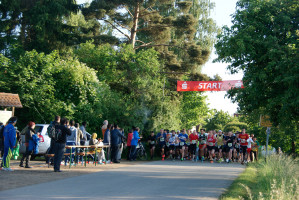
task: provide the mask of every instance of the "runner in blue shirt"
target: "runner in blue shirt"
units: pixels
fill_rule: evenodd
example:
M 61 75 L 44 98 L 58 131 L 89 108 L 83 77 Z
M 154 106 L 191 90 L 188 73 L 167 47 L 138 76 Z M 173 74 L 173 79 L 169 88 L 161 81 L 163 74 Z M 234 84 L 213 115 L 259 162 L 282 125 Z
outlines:
M 157 141 L 159 142 L 159 146 L 161 153 L 162 159 L 163 161 L 165 156 L 164 151 L 166 143 L 165 140 L 166 142 L 166 138 L 167 134 L 163 132 L 165 131 L 162 129 L 161 128 L 160 133 L 157 134 Z
M 184 157 L 184 153 L 186 145 L 186 141 L 188 138 L 188 134 L 187 134 L 185 129 L 184 128 L 178 136 L 179 140 L 180 140 L 179 147 L 181 155 L 181 161 L 183 161 Z

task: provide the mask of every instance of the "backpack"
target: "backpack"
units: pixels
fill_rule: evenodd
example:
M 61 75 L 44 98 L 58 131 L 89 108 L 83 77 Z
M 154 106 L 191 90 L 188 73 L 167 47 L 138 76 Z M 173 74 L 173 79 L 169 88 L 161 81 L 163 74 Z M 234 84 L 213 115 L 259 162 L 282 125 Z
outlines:
M 48 135 L 51 139 L 55 139 L 55 123 L 52 122 L 48 127 L 47 130 Z
M 62 133 L 61 129 L 57 128 L 56 130 L 55 128 L 55 132 L 54 139 L 56 141 L 58 141 L 62 139 Z

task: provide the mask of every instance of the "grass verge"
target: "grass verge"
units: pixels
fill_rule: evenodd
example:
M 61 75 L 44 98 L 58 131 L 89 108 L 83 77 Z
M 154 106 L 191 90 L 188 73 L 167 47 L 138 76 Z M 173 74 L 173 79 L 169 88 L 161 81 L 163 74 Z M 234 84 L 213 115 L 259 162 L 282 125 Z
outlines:
M 233 183 L 225 193 L 221 195 L 220 200 L 237 200 L 241 199 L 248 200 L 299 200 L 299 168 L 298 161 L 288 156 L 282 155 L 272 155 L 267 157 L 267 163 L 263 158 L 257 163 L 250 164 L 245 170 Z

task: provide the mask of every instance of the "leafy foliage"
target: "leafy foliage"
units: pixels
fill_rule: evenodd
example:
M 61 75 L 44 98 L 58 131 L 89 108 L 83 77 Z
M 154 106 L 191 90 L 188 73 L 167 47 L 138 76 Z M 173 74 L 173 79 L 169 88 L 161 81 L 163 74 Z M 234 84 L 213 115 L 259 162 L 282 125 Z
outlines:
M 264 1 L 240 0 L 237 4 L 237 10 L 233 17 L 233 24 L 232 28 L 224 27 L 223 32 L 219 37 L 219 40 L 216 46 L 219 61 L 231 63 L 229 68 L 233 73 L 240 70 L 244 70 L 244 76 L 243 80 L 245 88 L 242 90 L 233 90 L 229 93 L 235 102 L 238 102 L 241 110 L 246 114 L 268 114 L 275 127 L 279 125 L 281 129 L 290 130 L 286 134 L 292 138 L 291 140 L 293 152 L 295 152 L 298 137 L 295 131 L 298 130 L 299 112 L 298 107 L 299 99 L 298 95 L 299 91 L 298 86 L 299 69 L 297 65 L 298 61 L 298 15 L 299 9 L 298 2 L 294 0 L 272 0 Z

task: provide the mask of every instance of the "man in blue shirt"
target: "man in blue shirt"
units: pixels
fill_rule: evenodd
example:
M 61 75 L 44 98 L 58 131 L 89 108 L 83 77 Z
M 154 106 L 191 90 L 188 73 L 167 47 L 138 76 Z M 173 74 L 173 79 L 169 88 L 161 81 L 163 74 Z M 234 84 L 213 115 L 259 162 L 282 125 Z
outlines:
M 116 124 L 115 123 L 114 128 L 111 132 L 111 150 L 112 148 L 111 155 L 111 161 L 114 163 L 120 163 L 117 159 L 118 152 L 122 141 L 121 138 L 126 138 L 121 132 L 119 129 L 118 125 Z
M 140 129 L 137 127 L 136 127 L 133 132 L 133 136 L 131 142 L 131 150 L 130 157 L 130 161 L 136 160 L 136 150 L 138 149 L 136 149 L 138 142 L 139 138 L 140 140 L 139 133 Z
M 179 147 L 181 155 L 181 160 L 182 162 L 184 158 L 184 154 L 186 143 L 187 138 L 188 140 L 188 135 L 185 130 L 184 128 L 178 136 L 179 140 L 180 140 Z
M 163 161 L 165 156 L 164 151 L 166 143 L 165 140 L 166 142 L 166 138 L 167 134 L 163 132 L 165 131 L 162 129 L 161 128 L 160 133 L 157 134 L 157 141 L 159 142 L 159 146 L 161 153 L 162 159 Z
M 2 170 L 7 171 L 13 171 L 10 167 L 10 160 L 12 156 L 13 148 L 15 147 L 16 141 L 16 132 L 15 127 L 14 127 L 17 121 L 17 117 L 11 117 L 8 122 L 8 125 L 4 127 L 4 133 L 3 131 L 4 141 L 4 151 L 3 162 L 3 166 Z

